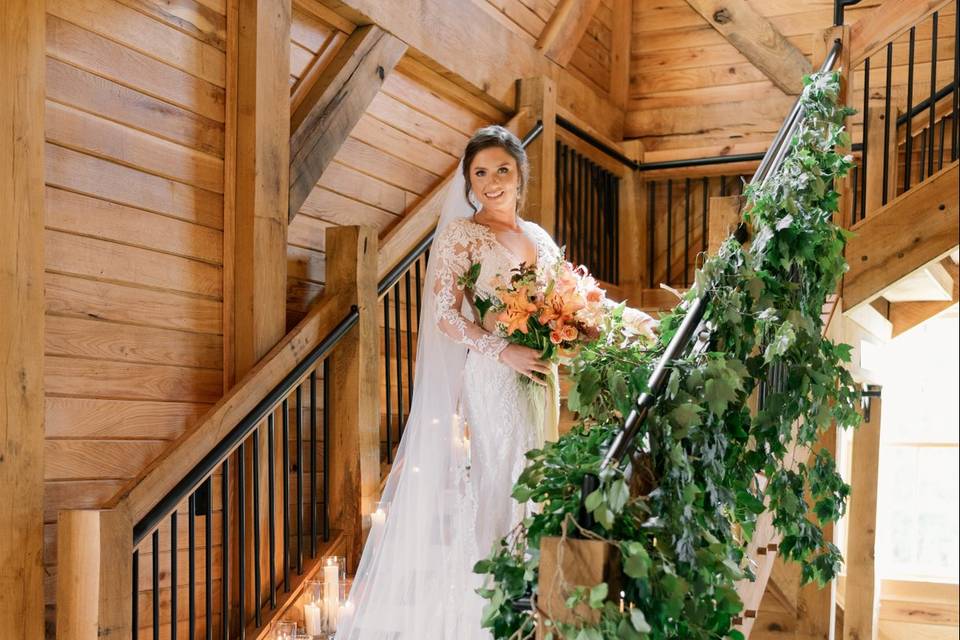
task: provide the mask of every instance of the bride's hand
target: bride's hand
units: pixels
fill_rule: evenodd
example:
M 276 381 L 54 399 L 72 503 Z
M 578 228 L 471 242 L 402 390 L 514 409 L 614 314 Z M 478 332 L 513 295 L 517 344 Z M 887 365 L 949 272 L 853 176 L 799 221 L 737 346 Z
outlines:
M 550 364 L 540 358 L 540 352 L 534 349 L 515 344 L 510 344 L 500 352 L 499 360 L 510 367 L 538 384 L 546 386 L 546 380 L 534 374 L 543 374 L 544 377 L 550 374 L 551 369 Z

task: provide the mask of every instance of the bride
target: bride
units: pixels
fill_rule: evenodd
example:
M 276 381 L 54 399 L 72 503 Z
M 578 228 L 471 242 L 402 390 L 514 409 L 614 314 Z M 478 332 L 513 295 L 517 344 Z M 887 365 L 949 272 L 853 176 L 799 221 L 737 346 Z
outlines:
M 342 615 L 336 640 L 480 640 L 492 637 L 480 626 L 484 602 L 475 592 L 482 580 L 471 568 L 528 513 L 529 507 L 511 499 L 511 488 L 525 465 L 525 452 L 557 438 L 559 399 L 556 366 L 541 360 L 536 350 L 507 342 L 491 313 L 478 325 L 473 295 L 495 296 L 495 280 L 523 263 L 536 266 L 539 280 L 562 253 L 544 229 L 519 217 L 528 184 L 529 166 L 521 141 L 504 127 L 491 126 L 480 129 L 468 142 L 459 169 L 448 186 L 427 269 L 419 330 L 414 395 L 406 427 L 380 501 L 388 506 L 386 519 L 371 528 L 349 598 L 351 615 Z M 461 278 L 478 262 L 481 270 L 473 289 L 464 289 Z

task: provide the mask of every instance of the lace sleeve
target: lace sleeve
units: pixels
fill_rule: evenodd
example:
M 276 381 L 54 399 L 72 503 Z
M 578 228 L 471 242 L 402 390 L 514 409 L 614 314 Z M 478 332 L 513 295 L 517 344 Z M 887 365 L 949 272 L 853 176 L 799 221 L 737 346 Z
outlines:
M 436 322 L 439 330 L 455 341 L 494 359 L 498 359 L 500 354 L 508 344 L 507 340 L 491 333 L 464 317 L 460 311 L 465 292 L 457 285 L 458 278 L 469 270 L 471 264 L 469 252 L 470 238 L 451 224 L 439 237 L 433 249 L 438 261 L 434 290 L 436 298 Z

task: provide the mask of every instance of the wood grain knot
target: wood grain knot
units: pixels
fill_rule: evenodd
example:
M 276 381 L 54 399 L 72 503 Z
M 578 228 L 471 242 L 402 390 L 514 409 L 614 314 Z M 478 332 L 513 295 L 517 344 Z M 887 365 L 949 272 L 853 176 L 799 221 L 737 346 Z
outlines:
M 732 21 L 732 17 L 730 13 L 727 9 L 724 8 L 717 11 L 713 15 L 713 19 L 716 23 L 721 24 L 726 24 Z

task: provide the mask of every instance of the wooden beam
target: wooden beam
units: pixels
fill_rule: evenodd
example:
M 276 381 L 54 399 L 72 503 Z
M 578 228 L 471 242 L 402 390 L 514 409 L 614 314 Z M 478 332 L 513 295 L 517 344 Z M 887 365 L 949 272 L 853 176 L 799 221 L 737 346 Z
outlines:
M 646 184 L 638 171 L 628 170 L 620 176 L 619 199 L 620 205 L 619 226 L 617 237 L 619 257 L 619 286 L 630 289 L 646 282 L 646 273 L 648 242 L 647 234 L 648 230 L 646 214 Z M 630 142 L 631 150 L 630 157 L 642 157 L 642 145 L 638 140 Z
M 44 349 L 44 154 L 45 40 L 45 2 L 32 0 L 5 0 L 0 6 L 0 110 L 0 214 L 5 228 L 0 237 L 0 390 L 0 483 L 3 493 L 0 509 L 0 619 L 3 637 L 15 640 L 44 637 L 43 561 L 44 415 L 43 357 Z
M 57 533 L 56 632 L 57 640 L 97 640 L 101 638 L 113 638 L 120 639 L 130 637 L 132 597 L 131 576 L 133 548 L 131 534 L 132 524 L 124 511 L 72 510 L 59 512 Z
M 875 565 L 876 547 L 877 507 L 882 399 L 871 398 L 870 415 L 853 435 L 850 490 L 846 559 L 846 580 L 843 627 L 843 640 L 864 640 L 877 637 L 880 594 Z
M 504 113 L 511 113 L 516 103 L 515 78 L 546 76 L 555 81 L 559 105 L 572 111 L 584 114 L 597 129 L 618 140 L 622 137 L 624 112 L 591 88 L 545 56 L 520 35 L 503 25 L 476 3 L 459 0 L 398 0 L 387 2 L 380 0 L 324 0 L 325 4 L 356 23 L 381 25 L 410 47 L 410 56 L 474 96 L 478 113 L 480 103 L 485 102 Z
M 542 51 L 544 55 L 563 67 L 568 64 L 586 31 L 590 21 L 599 4 L 599 0 L 560 0 L 547 23 L 544 27 L 536 43 L 536 48 Z
M 233 371 L 237 378 L 241 377 L 282 338 L 285 332 L 286 254 L 287 165 L 285 161 L 289 136 L 289 83 L 290 0 L 267 2 L 260 0 L 241 0 L 238 4 L 238 37 L 236 55 L 236 151 L 235 206 L 233 228 L 233 267 L 234 338 Z
M 542 133 L 525 147 L 530 165 L 529 183 L 526 189 L 526 202 L 523 214 L 525 218 L 538 224 L 553 237 L 556 218 L 555 204 L 556 120 L 556 90 L 553 82 L 546 77 L 522 79 L 518 84 L 518 98 L 517 113 L 521 115 L 516 127 L 522 132 L 530 131 L 539 120 L 543 126 Z
M 330 376 L 337 381 L 337 390 L 329 395 L 330 404 L 324 407 L 330 420 L 329 458 L 338 462 L 325 470 L 330 483 L 329 514 L 332 526 L 343 531 L 347 539 L 347 556 L 350 573 L 356 572 L 362 548 L 361 515 L 372 512 L 380 484 L 379 397 L 379 338 L 377 280 L 378 243 L 376 229 L 362 227 L 333 227 L 326 232 L 328 294 L 344 293 L 354 298 L 360 313 L 359 325 L 345 336 L 329 358 Z
M 854 23 L 851 27 L 851 38 L 850 43 L 852 68 L 856 68 L 866 58 L 880 50 L 889 42 L 936 11 L 949 4 L 953 0 L 888 0 L 871 11 L 868 16 Z
M 787 94 L 798 95 L 802 90 L 802 77 L 812 71 L 811 64 L 801 51 L 781 34 L 771 22 L 761 14 L 746 0 L 687 0 L 688 4 L 778 87 Z
M 892 338 L 941 313 L 956 304 L 960 301 L 960 277 L 958 277 L 958 265 L 948 257 L 940 262 L 950 275 L 952 282 L 952 294 L 950 300 L 942 301 L 916 301 L 891 303 L 889 307 L 888 318 L 892 325 Z
M 290 119 L 289 160 L 289 199 L 286 207 L 288 220 L 292 220 L 379 90 L 386 75 L 391 72 L 407 49 L 405 44 L 372 24 L 355 30 L 307 93 Z
M 957 247 L 960 224 L 958 217 L 958 160 L 936 175 L 905 193 L 851 228 L 854 234 L 848 243 L 846 252 L 850 268 L 844 279 L 843 292 L 846 307 L 851 308 L 871 300 L 882 293 L 883 289 L 929 263 L 943 258 Z

